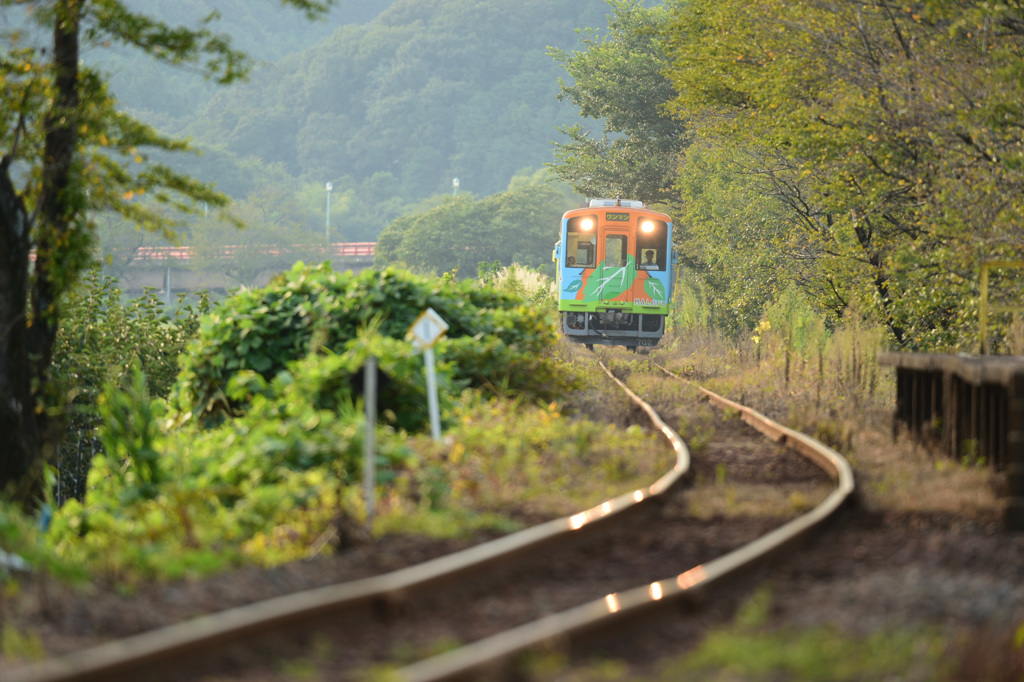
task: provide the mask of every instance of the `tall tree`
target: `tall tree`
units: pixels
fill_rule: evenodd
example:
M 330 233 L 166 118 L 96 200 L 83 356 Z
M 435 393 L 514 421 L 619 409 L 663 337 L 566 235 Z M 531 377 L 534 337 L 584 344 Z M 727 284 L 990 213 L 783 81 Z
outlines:
M 555 154 L 559 161 L 553 168 L 557 176 L 573 185 L 580 194 L 637 199 L 650 203 L 665 203 L 673 200 L 672 180 L 679 157 L 686 144 L 683 123 L 666 111 L 665 106 L 676 97 L 675 85 L 662 73 L 671 64 L 659 36 L 671 17 L 670 8 L 678 3 L 674 0 L 653 8 L 645 8 L 639 0 L 607 0 L 612 11 L 607 32 L 588 31 L 583 41 L 585 50 L 569 52 L 553 48 L 548 53 L 562 64 L 573 80 L 563 84 L 559 98 L 568 100 L 578 107 L 583 117 L 603 121 L 604 131 L 600 139 L 595 138 L 580 124 L 561 128 L 570 141 L 556 144 Z
M 497 261 L 504 265 L 518 264 L 533 268 L 549 268 L 557 216 L 576 205 L 576 198 L 566 186 L 549 182 L 546 168 L 528 176 L 516 176 L 507 191 L 477 200 L 469 192 L 447 197 L 440 204 L 419 212 L 406 214 L 395 220 L 381 233 L 376 252 L 375 264 L 379 266 L 400 263 L 416 271 L 438 274 L 458 269 L 458 277 L 476 277 L 480 263 L 489 264 Z
M 92 257 L 93 228 L 88 216 L 91 210 L 113 210 L 154 231 L 173 232 L 174 222 L 154 207 L 169 204 L 187 212 L 200 200 L 222 207 L 227 200 L 209 187 L 176 173 L 169 166 L 149 161 L 145 149 L 187 150 L 185 143 L 165 138 L 147 126 L 118 111 L 100 73 L 81 64 L 82 51 L 114 43 L 137 48 L 156 59 L 197 69 L 218 83 L 229 83 L 247 74 L 249 60 L 210 28 L 218 14 L 212 13 L 196 27 L 173 26 L 133 11 L 121 0 L 0 0 L 4 26 L 0 51 L 0 379 L 0 486 L 27 503 L 41 489 L 41 464 L 54 454 L 60 436 L 59 397 L 54 394 L 49 372 L 63 298 Z M 326 12 L 333 0 L 281 0 L 313 17 Z M 138 196 L 151 197 L 149 202 L 131 201 Z
M 1024 131 L 1024 59 L 1024 6 L 1019 2 L 921 2 L 896 5 L 887 1 L 819 0 L 692 0 L 679 8 L 666 33 L 673 66 L 666 73 L 679 92 L 671 110 L 701 124 L 700 135 L 711 146 L 731 149 L 735 170 L 754 178 L 755 196 L 773 197 L 786 234 L 778 250 L 795 264 L 816 263 L 807 286 L 833 310 L 855 303 L 889 328 L 896 343 L 906 348 L 971 348 L 974 341 L 974 300 L 978 258 L 1024 254 Z

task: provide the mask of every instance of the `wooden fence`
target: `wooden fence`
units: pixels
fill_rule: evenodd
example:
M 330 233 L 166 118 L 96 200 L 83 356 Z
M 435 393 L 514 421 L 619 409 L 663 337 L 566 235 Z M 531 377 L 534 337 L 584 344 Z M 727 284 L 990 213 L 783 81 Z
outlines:
M 976 461 L 980 458 L 1006 474 L 1010 498 L 1005 509 L 1004 520 L 1008 529 L 1024 530 L 1024 358 L 1003 356 L 980 356 L 903 353 L 882 353 L 878 363 L 896 368 L 897 400 L 894 425 L 903 424 L 919 439 L 936 447 L 951 457 Z

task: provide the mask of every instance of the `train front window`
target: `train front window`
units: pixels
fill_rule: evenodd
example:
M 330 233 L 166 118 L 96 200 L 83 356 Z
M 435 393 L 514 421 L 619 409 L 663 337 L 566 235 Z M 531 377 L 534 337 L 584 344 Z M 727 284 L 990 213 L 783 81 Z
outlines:
M 641 218 L 641 229 L 637 230 L 636 259 L 638 269 L 657 271 L 664 271 L 667 266 L 668 240 L 668 225 L 664 221 Z
M 639 263 L 639 268 L 646 270 L 656 270 L 660 269 L 657 262 L 656 251 L 655 249 L 646 249 L 642 251 L 643 258 Z
M 593 267 L 594 263 L 594 245 L 590 243 L 578 243 L 575 250 L 575 256 L 570 255 L 569 259 L 574 261 L 574 267 Z
M 596 215 L 575 216 L 567 221 L 567 232 L 566 236 L 567 246 L 565 253 L 565 263 L 566 267 L 593 268 L 596 263 L 597 227 L 597 219 Z

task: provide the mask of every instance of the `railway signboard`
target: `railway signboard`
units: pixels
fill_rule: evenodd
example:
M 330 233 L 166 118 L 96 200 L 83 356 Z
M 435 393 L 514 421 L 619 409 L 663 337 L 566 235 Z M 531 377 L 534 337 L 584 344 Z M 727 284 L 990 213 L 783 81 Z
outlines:
M 406 339 L 411 341 L 417 348 L 423 351 L 424 357 L 429 412 L 432 436 L 435 441 L 440 441 L 441 436 L 435 365 L 433 351 L 433 346 L 444 334 L 448 330 L 449 326 L 437 312 L 428 307 L 424 310 L 410 327 L 406 335 Z
M 418 317 L 407 332 L 406 339 L 411 341 L 417 348 L 422 349 L 432 347 L 441 337 L 448 330 L 449 326 L 437 312 L 428 307 Z

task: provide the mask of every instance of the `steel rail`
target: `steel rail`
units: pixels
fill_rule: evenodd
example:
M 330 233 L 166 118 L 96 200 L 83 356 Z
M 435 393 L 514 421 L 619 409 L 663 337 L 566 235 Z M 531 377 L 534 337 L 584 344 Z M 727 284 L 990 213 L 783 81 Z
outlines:
M 665 499 L 665 495 L 683 481 L 690 468 L 690 453 L 680 437 L 648 406 L 644 408 L 660 432 L 671 442 L 676 458 L 674 466 L 650 486 L 624 494 L 583 511 L 505 536 L 443 557 L 378 576 L 289 595 L 204 616 L 11 671 L 6 682 L 84 682 L 135 679 L 140 672 L 158 665 L 171 665 L 212 648 L 326 617 L 387 611 L 420 598 L 436 596 L 438 588 L 471 577 L 478 577 L 489 569 L 507 569 L 510 564 L 547 554 L 552 547 L 563 547 L 567 542 L 600 533 Z
M 515 661 L 521 654 L 554 643 L 565 645 L 621 627 L 638 619 L 679 610 L 681 604 L 716 583 L 752 568 L 778 552 L 799 542 L 830 519 L 854 496 L 855 488 L 852 467 L 840 454 L 814 439 L 779 424 L 756 411 L 698 386 L 702 395 L 719 407 L 738 411 L 742 419 L 770 439 L 793 449 L 825 470 L 837 486 L 818 506 L 767 534 L 721 557 L 662 580 L 605 597 L 515 628 L 446 653 L 397 670 L 396 679 L 406 682 L 432 682 L 455 680 L 495 680 L 516 678 Z M 620 380 L 612 376 L 633 399 L 640 400 Z M 664 368 L 658 367 L 673 377 L 681 379 Z M 654 410 L 646 405 L 649 414 Z

